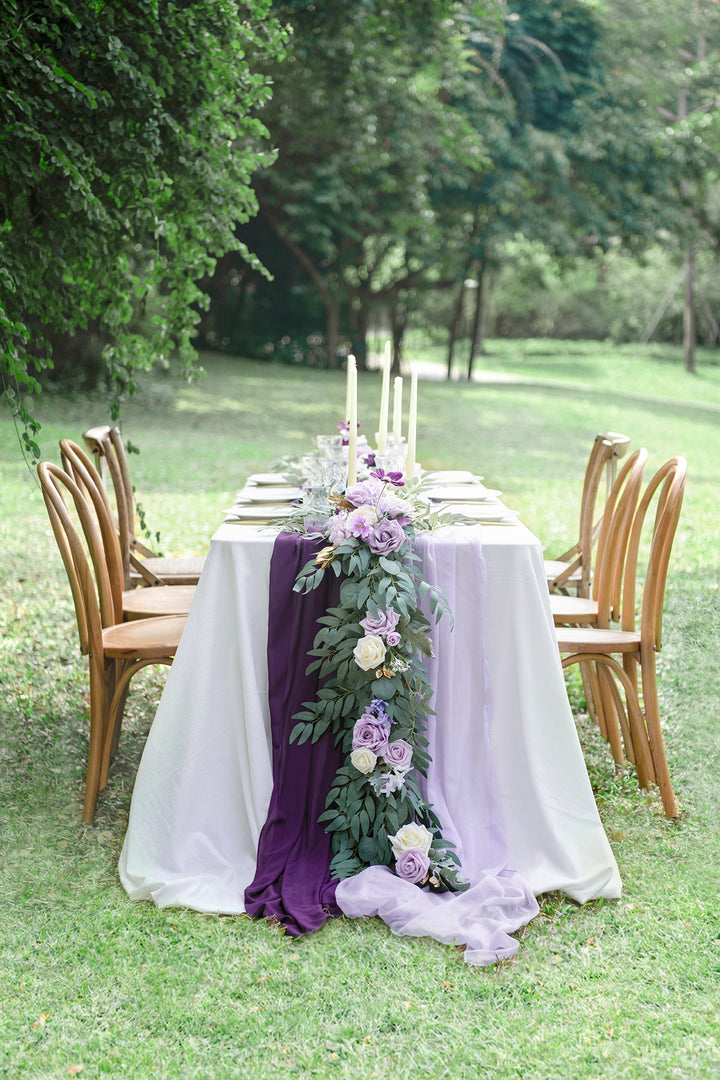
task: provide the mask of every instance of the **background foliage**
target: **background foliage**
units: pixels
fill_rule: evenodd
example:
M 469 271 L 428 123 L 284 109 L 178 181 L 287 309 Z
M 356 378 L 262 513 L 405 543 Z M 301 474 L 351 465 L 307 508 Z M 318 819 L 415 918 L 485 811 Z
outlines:
M 57 363 L 57 377 L 67 386 L 81 374 L 97 377 L 101 369 L 116 386 L 132 390 L 136 370 L 177 357 L 188 365 L 196 358 L 191 339 L 204 298 L 195 281 L 213 270 L 216 255 L 239 246 L 233 228 L 256 210 L 250 174 L 270 156 L 262 148 L 268 132 L 251 114 L 269 95 L 269 87 L 248 56 L 280 55 L 282 36 L 269 15 L 269 0 L 217 0 L 201 5 L 154 0 L 148 3 L 39 0 L 27 4 L 1 0 L 0 19 L 0 389 L 23 422 L 30 420 L 26 395 L 38 389 L 36 373 Z M 32 424 L 24 437 L 32 444 Z

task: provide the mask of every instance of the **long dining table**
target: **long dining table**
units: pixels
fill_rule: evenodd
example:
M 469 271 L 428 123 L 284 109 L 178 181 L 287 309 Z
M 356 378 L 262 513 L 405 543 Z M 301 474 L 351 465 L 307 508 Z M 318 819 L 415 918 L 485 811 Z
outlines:
M 266 915 L 294 933 L 317 929 L 328 916 L 381 917 L 395 932 L 463 945 L 466 962 L 486 965 L 513 955 L 519 944 L 514 932 L 535 917 L 539 895 L 558 890 L 579 903 L 622 895 L 618 868 L 597 811 L 568 699 L 556 645 L 540 542 L 516 517 L 449 525 L 417 536 L 423 579 L 443 590 L 453 616 L 434 623 L 428 672 L 434 695 L 427 733 L 432 764 L 421 788 L 457 851 L 470 886 L 466 891 L 437 893 L 402 880 L 385 866 L 371 866 L 339 883 L 329 880 L 316 821 L 336 765 L 330 740 L 288 750 L 291 715 L 309 691 L 303 676 L 315 621 L 327 599 L 292 593 L 293 576 L 314 550 L 306 539 L 249 520 L 224 522 L 215 532 L 186 626 L 140 761 L 119 868 L 122 884 L 132 898 L 213 913 Z

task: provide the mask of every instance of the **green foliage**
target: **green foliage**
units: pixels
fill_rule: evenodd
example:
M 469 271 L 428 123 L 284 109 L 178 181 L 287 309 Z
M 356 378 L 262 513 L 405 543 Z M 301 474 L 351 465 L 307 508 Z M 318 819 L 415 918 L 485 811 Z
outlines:
M 38 372 L 52 366 L 52 341 L 90 330 L 102 341 L 104 362 L 111 386 L 133 393 L 135 372 L 176 355 L 190 367 L 195 357 L 192 341 L 198 308 L 206 301 L 195 281 L 213 270 L 215 255 L 237 246 L 233 229 L 257 210 L 250 182 L 253 170 L 270 159 L 261 146 L 268 132 L 254 114 L 271 93 L 266 78 L 256 72 L 254 61 L 281 53 L 281 36 L 269 16 L 269 0 L 216 0 L 203 6 L 172 2 L 143 4 L 42 1 L 34 4 L 4 3 L 0 12 L 0 199 L 4 213 L 0 226 L 0 377 L 7 402 L 26 427 L 26 448 L 36 453 L 35 428 L 23 397 L 38 391 Z M 149 308 L 149 316 L 140 334 L 135 319 Z
M 320 627 L 309 655 L 314 658 L 307 670 L 318 674 L 321 686 L 314 701 L 304 703 L 289 739 L 301 743 L 322 738 L 331 730 L 347 761 L 338 770 L 326 800 L 326 810 L 318 819 L 332 835 L 331 873 L 340 880 L 371 864 L 393 866 L 392 839 L 404 825 L 421 824 L 433 835 L 429 856 L 428 883 L 437 890 L 468 888 L 452 845 L 442 839 L 440 822 L 421 794 L 413 772 L 426 776 L 429 762 L 425 732 L 432 694 L 422 658 L 431 655 L 430 625 L 419 604 L 426 596 L 435 618 L 449 611 L 444 597 L 421 580 L 417 568 L 419 558 L 412 549 L 417 529 L 430 526 L 424 512 L 409 495 L 407 504 L 412 517 L 404 527 L 402 545 L 384 555 L 376 553 L 366 541 L 353 535 L 321 550 L 299 573 L 294 590 L 306 593 L 318 587 L 328 569 L 342 579 L 338 604 L 319 619 Z M 399 771 L 373 752 L 361 769 L 352 758 L 356 725 L 366 717 L 378 718 L 392 743 L 412 748 L 412 761 Z M 396 618 L 397 643 L 375 638 L 382 645 L 382 652 L 369 667 L 359 663 L 355 651 L 367 632 L 360 621 L 390 614 Z M 374 499 L 381 516 L 383 486 L 378 484 Z M 353 509 L 351 502 L 340 506 Z

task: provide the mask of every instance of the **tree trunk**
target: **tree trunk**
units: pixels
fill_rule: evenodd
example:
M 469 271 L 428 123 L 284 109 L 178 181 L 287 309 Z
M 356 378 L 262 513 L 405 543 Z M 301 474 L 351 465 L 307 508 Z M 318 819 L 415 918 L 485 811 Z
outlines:
M 407 323 L 407 310 L 405 306 L 402 302 L 396 301 L 391 305 L 391 324 L 393 352 L 391 372 L 395 375 L 399 375 L 400 373 L 403 348 L 403 341 Z
M 474 359 L 476 353 L 482 346 L 482 314 L 484 302 L 485 286 L 485 273 L 483 264 L 479 261 L 477 271 L 477 286 L 475 298 L 474 313 L 469 352 L 467 374 L 467 379 L 471 382 Z
M 367 370 L 367 343 L 370 315 L 371 295 L 369 291 L 364 290 L 356 294 L 360 305 L 353 311 L 354 317 L 354 324 L 352 338 L 352 351 L 356 358 L 358 370 Z
M 694 373 L 695 367 L 696 326 L 694 296 L 694 251 L 693 246 L 689 245 L 686 252 L 685 259 L 686 272 L 685 277 L 685 298 L 683 328 L 683 338 L 685 370 L 690 373 Z
M 322 294 L 326 317 L 326 348 L 329 368 L 334 368 L 338 366 L 338 356 L 340 321 L 340 304 L 326 289 Z
M 467 277 L 467 267 L 466 273 L 460 284 L 453 310 L 449 330 L 449 335 L 447 359 L 447 379 L 451 381 L 454 348 L 458 338 L 458 334 L 462 315 L 465 290 L 465 277 Z
M 284 233 L 274 215 L 262 204 L 261 212 L 270 224 L 276 234 L 305 270 L 316 287 L 322 299 L 326 314 L 326 346 L 328 366 L 332 368 L 338 367 L 338 355 L 340 320 L 340 304 L 328 286 L 322 274 L 311 258 L 298 243 Z

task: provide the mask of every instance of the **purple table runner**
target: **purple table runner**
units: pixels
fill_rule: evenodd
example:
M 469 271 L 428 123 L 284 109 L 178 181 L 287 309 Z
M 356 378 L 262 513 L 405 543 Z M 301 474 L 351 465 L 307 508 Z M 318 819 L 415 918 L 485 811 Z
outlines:
M 330 879 L 331 840 L 317 820 L 325 808 L 325 799 L 342 759 L 336 747 L 330 731 L 316 743 L 290 744 L 289 737 L 295 722 L 292 718 L 305 702 L 315 699 L 318 688 L 318 673 L 304 674 L 317 629 L 317 619 L 338 601 L 339 582 L 332 574 L 326 576 L 321 586 L 306 595 L 292 592 L 297 573 L 322 545 L 295 534 L 280 533 L 276 539 L 270 565 L 267 661 L 273 761 L 273 790 L 267 818 L 260 835 L 255 877 L 245 893 L 246 913 L 276 920 L 293 936 L 317 930 L 328 917 L 342 914 L 335 902 L 336 881 Z

